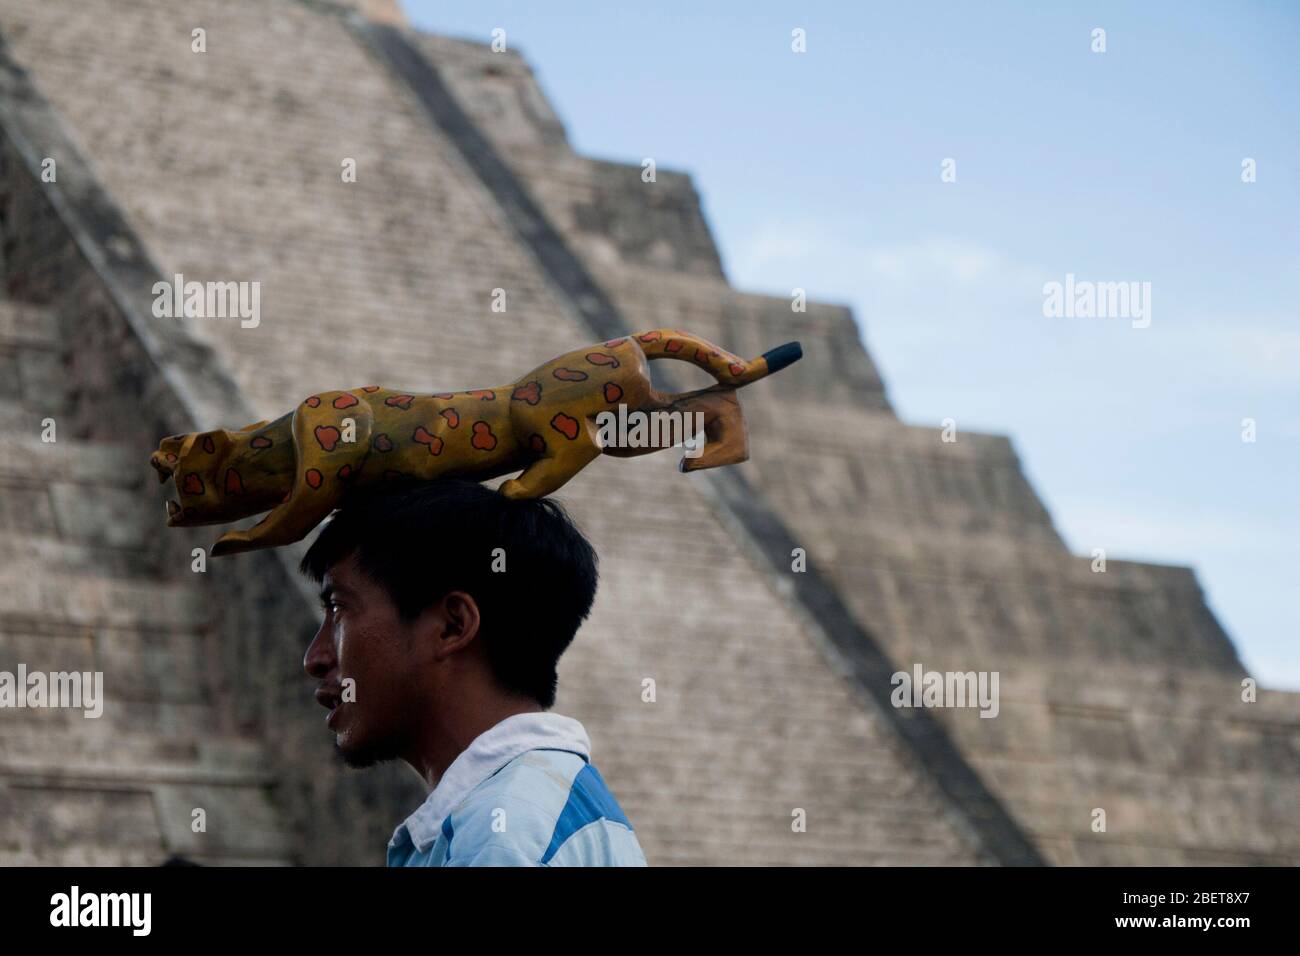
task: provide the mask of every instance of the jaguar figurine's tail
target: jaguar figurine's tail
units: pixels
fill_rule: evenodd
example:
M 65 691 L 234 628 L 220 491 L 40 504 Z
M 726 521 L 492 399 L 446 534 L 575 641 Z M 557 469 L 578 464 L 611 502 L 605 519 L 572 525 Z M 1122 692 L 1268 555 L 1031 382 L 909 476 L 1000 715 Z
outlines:
M 638 334 L 632 337 L 650 360 L 673 359 L 690 362 L 707 371 L 722 385 L 737 388 L 759 380 L 788 366 L 803 357 L 799 342 L 791 342 L 777 347 L 750 361 L 740 358 L 697 336 L 672 329 L 659 329 Z

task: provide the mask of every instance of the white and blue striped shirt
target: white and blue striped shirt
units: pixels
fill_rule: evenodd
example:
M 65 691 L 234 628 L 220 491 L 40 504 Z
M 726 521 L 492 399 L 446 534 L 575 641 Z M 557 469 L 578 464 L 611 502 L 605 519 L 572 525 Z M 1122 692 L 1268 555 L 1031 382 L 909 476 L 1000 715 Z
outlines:
M 580 722 L 558 714 L 541 712 L 512 715 L 480 735 L 451 764 L 425 802 L 396 830 L 387 850 L 388 866 L 646 866 L 645 858 L 629 821 L 590 760 L 590 741 Z

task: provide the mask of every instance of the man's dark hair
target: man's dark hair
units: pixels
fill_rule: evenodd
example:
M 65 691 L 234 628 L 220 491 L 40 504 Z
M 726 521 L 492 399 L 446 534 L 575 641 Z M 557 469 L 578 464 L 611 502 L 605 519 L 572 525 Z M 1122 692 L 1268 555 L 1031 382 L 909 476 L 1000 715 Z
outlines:
M 597 584 L 597 553 L 557 502 L 546 499 L 514 500 L 475 482 L 449 479 L 348 497 L 316 539 L 301 562 L 301 572 L 319 583 L 330 568 L 356 551 L 359 568 L 386 591 L 407 622 L 454 590 L 473 596 L 480 610 L 480 631 L 494 676 L 507 689 L 529 695 L 546 708 L 555 704 L 557 663 L 592 606 Z

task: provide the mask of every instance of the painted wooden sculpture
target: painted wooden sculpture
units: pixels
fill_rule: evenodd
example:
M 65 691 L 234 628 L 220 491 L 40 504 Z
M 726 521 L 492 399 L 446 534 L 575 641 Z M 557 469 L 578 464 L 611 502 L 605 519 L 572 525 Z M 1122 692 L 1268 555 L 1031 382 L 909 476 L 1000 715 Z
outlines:
M 630 458 L 659 448 L 602 445 L 596 421 L 602 412 L 687 412 L 703 423 L 705 442 L 697 457 L 682 458 L 682 470 L 696 470 L 743 462 L 748 456 L 746 425 L 735 390 L 783 368 L 803 356 L 799 343 L 788 343 L 747 362 L 698 337 L 675 330 L 656 330 L 565 353 L 508 385 L 486 389 L 418 395 L 372 386 L 314 394 L 276 421 L 255 423 L 238 431 L 220 430 L 167 437 L 149 459 L 163 482 L 174 478 L 179 500 L 167 501 L 168 526 L 191 526 L 230 522 L 269 510 L 264 520 L 247 530 L 226 532 L 213 546 L 215 556 L 298 542 L 338 506 L 347 490 L 398 479 L 432 480 L 449 477 L 483 480 L 522 470 L 499 488 L 509 498 L 541 497 L 555 491 L 602 453 Z M 646 361 L 661 358 L 689 361 L 711 373 L 718 385 L 682 394 L 663 394 L 652 387 Z

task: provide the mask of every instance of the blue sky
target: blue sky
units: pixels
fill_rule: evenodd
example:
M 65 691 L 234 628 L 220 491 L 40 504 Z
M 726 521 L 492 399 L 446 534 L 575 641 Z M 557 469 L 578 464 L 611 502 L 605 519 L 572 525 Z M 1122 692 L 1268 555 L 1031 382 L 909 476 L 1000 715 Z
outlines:
M 580 153 L 640 163 L 643 157 L 692 173 L 733 285 L 788 296 L 792 288 L 851 306 L 902 419 L 920 425 L 953 417 L 962 429 L 1010 434 L 1029 476 L 1073 551 L 1194 566 L 1214 610 L 1263 685 L 1300 689 L 1300 605 L 1294 593 L 1300 535 L 1300 303 L 1300 5 L 1231 3 L 747 3 L 445 2 L 402 0 L 409 17 L 423 29 L 484 40 L 499 26 L 530 62 Z M 1151 325 L 1139 330 L 1124 318 L 1048 318 L 1043 315 L 1043 284 L 1077 280 L 1151 282 Z M 791 30 L 806 30 L 807 53 L 791 53 Z M 1240 181 L 1244 158 L 1255 159 L 1257 182 Z M 1106 30 L 1106 52 L 1092 53 L 1092 30 Z M 956 160 L 956 182 L 941 182 L 941 162 Z M 1256 442 L 1241 441 L 1244 418 L 1256 421 Z

